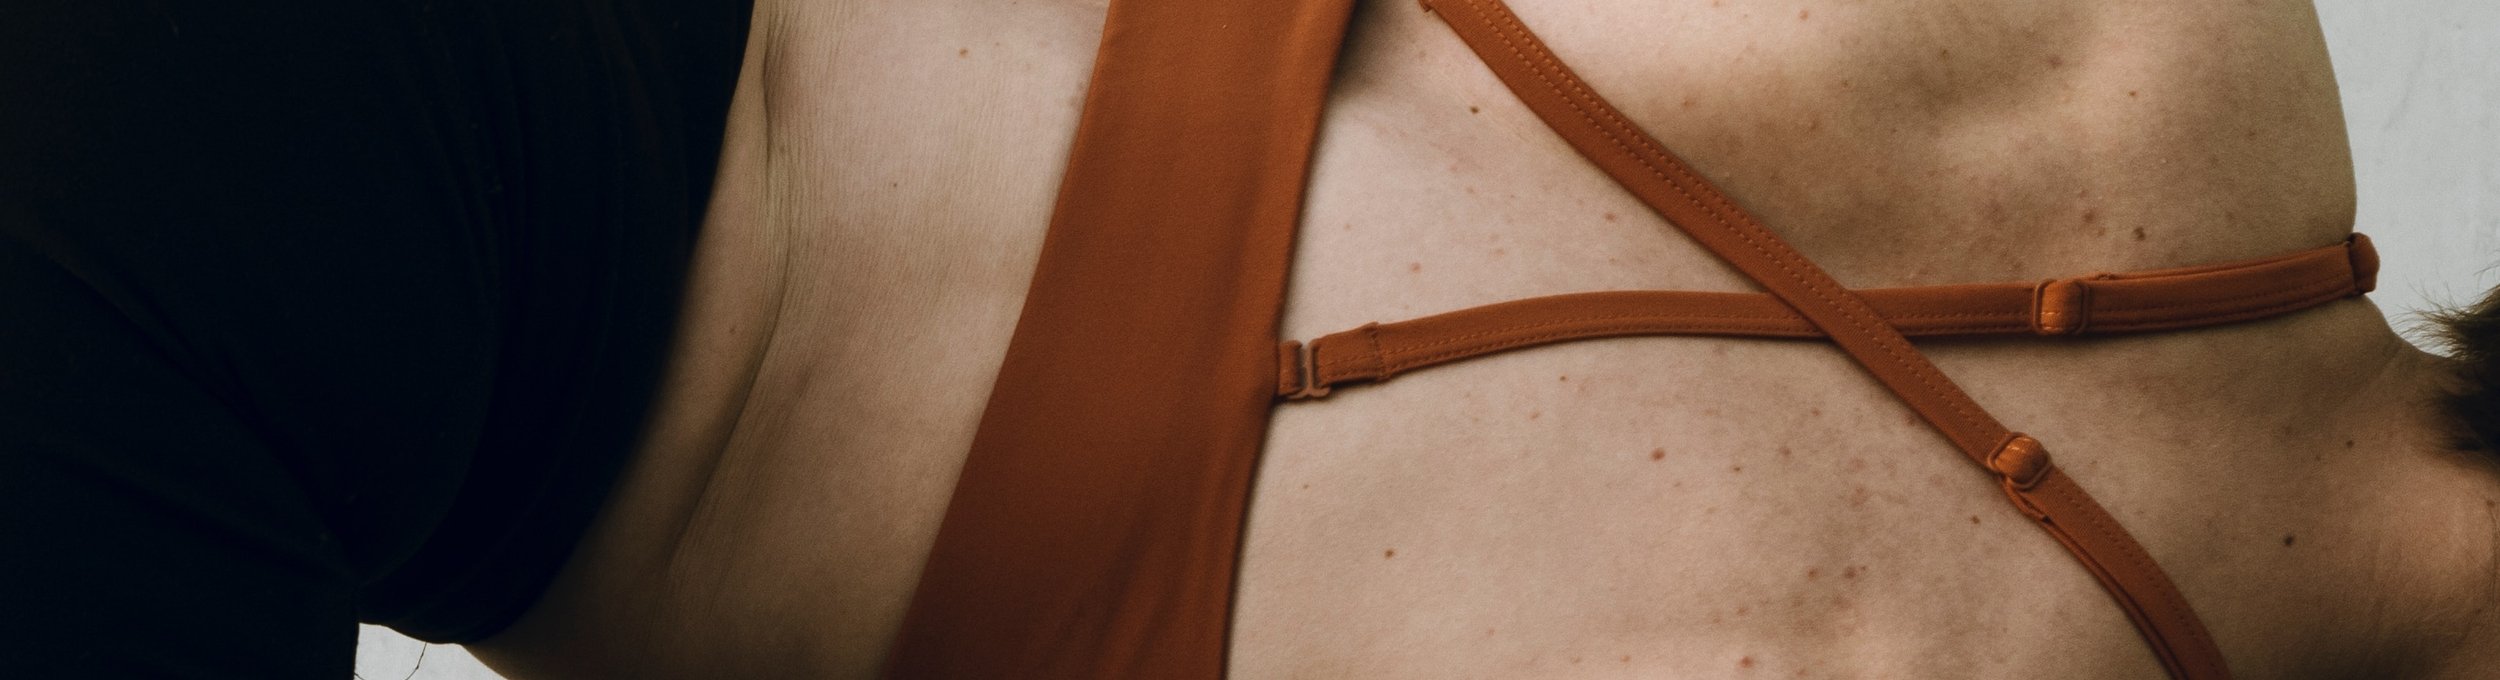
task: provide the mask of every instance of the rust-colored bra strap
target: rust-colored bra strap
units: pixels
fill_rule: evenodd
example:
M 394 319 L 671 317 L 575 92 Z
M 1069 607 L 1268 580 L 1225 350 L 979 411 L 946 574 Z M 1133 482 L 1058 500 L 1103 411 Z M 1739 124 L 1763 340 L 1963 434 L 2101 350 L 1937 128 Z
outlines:
M 1535 113 L 1583 155 L 1705 247 L 1791 306 L 1978 464 L 1996 474 L 2010 501 L 2077 557 L 2122 607 L 2172 677 L 2197 680 L 2228 677 L 2221 653 L 2180 592 L 2140 546 L 2070 478 L 2053 466 L 2037 440 L 2007 430 L 1937 369 L 1867 303 L 1792 249 L 1598 96 L 1563 64 L 1498 0 L 1422 0 L 1426 8 L 1437 13 Z
M 884 671 L 885 678 L 1213 680 L 1223 673 L 1230 600 L 1248 489 L 1272 404 L 1273 352 L 1291 244 L 1322 104 L 1350 13 L 1351 0 L 1113 0 L 1071 157 L 1025 306 L 932 552 Z
M 2191 268 L 2095 275 L 2027 283 L 1976 284 L 1857 290 L 1855 294 L 1907 337 L 2070 336 L 2146 332 L 2238 322 L 2294 312 L 2369 292 L 2374 285 L 2378 259 L 2366 236 L 2355 233 L 2337 245 L 2273 257 Z M 1515 300 L 1392 323 L 1377 323 L 1323 336 L 1307 344 L 1288 340 L 1279 346 L 1279 398 L 1301 399 L 1325 396 L 1336 386 L 1385 380 L 1405 372 L 1511 350 L 1606 337 L 1680 335 L 1818 339 L 1828 336 L 1773 295 L 1751 293 L 1642 290 L 1576 293 Z

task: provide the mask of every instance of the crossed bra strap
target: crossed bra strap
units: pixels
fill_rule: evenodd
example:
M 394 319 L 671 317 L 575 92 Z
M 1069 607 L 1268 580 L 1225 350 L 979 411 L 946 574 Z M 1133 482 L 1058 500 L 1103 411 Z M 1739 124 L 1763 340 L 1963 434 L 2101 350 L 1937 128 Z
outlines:
M 1882 319 L 1907 337 L 2069 336 L 2150 332 L 2231 323 L 2290 313 L 2369 292 L 2374 287 L 2378 256 L 2366 236 L 2355 233 L 2340 244 L 2287 255 L 2200 267 L 2095 275 L 2035 282 L 1854 290 Z M 1394 323 L 1375 323 L 1321 337 L 1308 344 L 1288 340 L 1279 346 L 1278 398 L 1297 400 L 1327 396 L 1334 387 L 1387 380 L 1397 374 L 1506 351 L 1587 339 L 1661 335 L 1817 339 L 1829 336 L 1776 297 L 1767 294 L 1677 291 L 1609 291 L 1558 295 L 1503 302 Z
M 1848 290 L 1766 228 L 1590 89 L 1498 0 L 1421 0 L 1424 7 L 1438 15 L 1534 113 L 1574 148 L 1693 239 L 1764 288 L 1856 361 L 1979 466 L 1995 475 L 2011 503 L 2067 549 L 2116 601 L 2172 677 L 2186 680 L 2229 678 L 2224 658 L 2194 610 L 2148 553 L 2072 479 L 2060 472 L 2041 443 L 1999 423 L 1910 344 L 1901 327 L 1874 302 L 1886 296 Z M 2104 284 L 2071 282 L 2039 284 L 2027 308 L 2104 311 L 2088 301 Z M 2365 265 L 2367 248 L 2356 247 L 2343 260 L 2344 276 L 2321 275 L 2316 284 L 2327 295 L 2365 291 L 2375 263 Z M 2033 321 L 2029 326 L 2062 331 L 2083 331 L 2095 322 Z M 2117 315 L 2165 311 L 2158 305 L 2107 311 Z M 2227 265 L 2204 274 L 2244 271 L 2264 265 Z M 2332 270 L 2339 257 L 2320 255 Z M 2239 312 L 2261 316 L 2261 308 Z

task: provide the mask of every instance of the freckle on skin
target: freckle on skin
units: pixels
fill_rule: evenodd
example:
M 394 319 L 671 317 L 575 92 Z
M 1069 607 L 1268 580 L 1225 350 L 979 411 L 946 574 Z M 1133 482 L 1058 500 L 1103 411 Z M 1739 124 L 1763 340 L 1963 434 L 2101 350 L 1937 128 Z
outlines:
M 2146 240 L 2147 235 L 2144 229 L 2140 227 L 2132 229 L 2131 236 L 2132 240 L 2140 242 Z
M 1631 658 L 1628 654 L 1620 658 L 1621 663 L 1628 663 Z
M 1735 465 L 1731 467 L 1731 473 L 1741 474 L 1745 468 L 1742 465 Z
M 2047 60 L 2048 66 L 2052 69 L 2060 68 L 2064 65 L 2064 61 L 2062 55 L 2051 55 Z
M 2350 449 L 2355 447 L 2356 441 L 2354 440 L 2347 440 L 2344 444 L 2344 448 Z
M 959 58 L 969 57 L 968 56 L 969 51 L 968 48 L 959 48 L 958 54 Z
M 1469 106 L 1468 109 L 1469 113 L 1474 114 L 1480 113 L 1480 108 L 1476 106 Z
M 1396 557 L 1396 551 L 1393 549 L 1384 549 L 1384 559 L 1390 559 Z
M 1618 221 L 1619 217 L 1616 213 L 1610 212 L 1606 212 L 1601 215 L 1603 219 L 1608 222 L 1613 222 Z
M 1696 102 L 1694 98 L 1689 96 L 1682 99 L 1680 103 L 1680 108 L 1689 109 L 1693 108 L 1695 106 Z
M 1755 666 L 1755 661 L 1749 656 L 1745 656 L 1739 659 L 1739 667 L 1749 669 Z
M 1529 415 L 1529 420 L 1535 420 L 1541 418 L 1541 411 L 1532 411 Z
M 1819 568 L 1808 568 L 1805 573 L 1805 577 L 1809 580 L 1814 580 L 1819 579 Z
M 2282 545 L 2288 547 L 2294 545 L 2296 541 L 2296 536 L 2292 534 L 2285 534 L 2282 539 Z
M 1969 516 L 1970 523 L 1976 525 L 1981 524 L 1982 520 L 1976 515 Z
M 2139 96 L 2139 92 L 2134 90 L 2127 91 L 2127 96 L 2131 98 L 2136 98 Z
M 1777 448 L 1777 454 L 1781 457 L 1789 457 L 1793 456 L 1793 451 L 1791 447 L 1783 445 Z
M 1649 455 L 1650 460 L 1655 461 L 1662 461 L 1666 454 L 1663 448 L 1653 448 Z
M 1810 10 L 1801 9 L 1798 15 L 1798 19 L 1801 21 L 1805 21 L 1809 19 L 1810 15 Z
M 1410 263 L 1409 272 L 1414 273 L 1420 272 L 1421 267 L 1419 261 L 1414 263 Z
M 1819 417 L 1822 413 L 1819 407 L 1810 407 L 1809 411 L 1809 415 L 1813 417 Z
M 2096 209 L 2085 209 L 2080 216 L 2083 223 L 2088 224 L 2096 222 L 2098 217 Z

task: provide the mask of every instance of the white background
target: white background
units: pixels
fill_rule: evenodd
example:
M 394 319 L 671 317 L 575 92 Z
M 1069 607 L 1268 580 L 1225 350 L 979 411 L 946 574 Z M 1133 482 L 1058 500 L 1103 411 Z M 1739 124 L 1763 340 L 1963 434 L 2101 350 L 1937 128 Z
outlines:
M 2472 302 L 2500 281 L 2500 169 L 2500 4 L 2486 0 L 2320 0 L 2318 4 L 2338 76 L 2358 177 L 2359 214 L 2356 229 L 2371 235 L 2384 258 L 2379 289 L 2372 297 L 2404 329 L 2410 321 L 2406 313 Z
M 2384 259 L 2375 300 L 2401 330 L 2418 326 L 2413 313 L 2470 302 L 2500 282 L 2500 3 L 2487 0 L 2317 0 L 2342 92 L 2358 178 L 2359 206 L 2357 229 L 2372 236 Z M 456 646 L 425 644 L 367 625 L 355 668 L 364 680 L 499 680 Z

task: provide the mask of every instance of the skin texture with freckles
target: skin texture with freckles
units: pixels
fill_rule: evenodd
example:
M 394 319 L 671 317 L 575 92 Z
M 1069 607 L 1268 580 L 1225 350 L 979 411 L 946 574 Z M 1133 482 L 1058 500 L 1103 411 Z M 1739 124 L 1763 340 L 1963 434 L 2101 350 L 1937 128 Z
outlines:
M 2008 508 L 1993 485 L 1836 351 L 1816 343 L 1653 338 L 1592 341 L 1488 357 L 1278 408 L 1255 490 L 1234 617 L 1232 677 L 2155 677 L 2160 671 L 2117 609 L 2067 555 Z M 866 677 L 897 627 L 1023 301 L 1105 11 L 1084 1 L 763 2 L 662 413 L 618 496 L 546 601 L 479 655 L 513 677 Z M 2172 3 L 1521 0 L 1514 9 L 1596 88 L 1846 285 L 1865 287 L 2020 280 L 2241 259 L 2332 244 L 2350 229 L 2353 190 L 2334 85 L 2312 11 L 2304 2 Z M 1928 343 L 1929 356 L 2002 420 L 2039 438 L 2160 561 L 2199 610 L 2241 678 L 2483 677 L 2490 639 L 2494 474 L 2481 461 L 2448 451 L 2430 403 L 2442 367 L 2395 337 L 2367 301 L 2345 301 L 2286 318 L 2197 331 L 2101 340 Z M 1322 127 L 1282 325 L 1288 339 L 1539 294 L 1601 289 L 1751 289 L 1553 138 L 1434 17 L 1395 1 L 1360 3 Z

